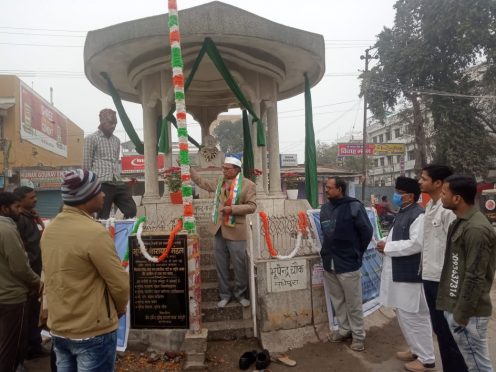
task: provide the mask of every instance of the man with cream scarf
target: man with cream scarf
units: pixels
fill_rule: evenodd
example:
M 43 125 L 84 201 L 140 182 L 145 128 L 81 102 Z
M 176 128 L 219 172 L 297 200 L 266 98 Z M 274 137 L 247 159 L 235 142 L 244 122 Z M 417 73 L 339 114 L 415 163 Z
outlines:
M 248 307 L 251 303 L 246 297 L 248 286 L 248 277 L 246 259 L 246 244 L 247 236 L 246 215 L 254 213 L 257 207 L 256 202 L 256 186 L 252 181 L 244 177 L 241 171 L 242 165 L 241 161 L 233 156 L 226 156 L 223 166 L 223 175 L 216 181 L 207 180 L 200 177 L 192 167 L 191 170 L 191 179 L 201 188 L 210 192 L 215 192 L 211 223 L 208 230 L 214 235 L 213 247 L 219 286 L 220 300 L 217 305 L 220 309 L 225 307 L 233 296 L 244 307 Z M 229 287 L 229 263 L 231 263 L 234 271 L 234 288 Z

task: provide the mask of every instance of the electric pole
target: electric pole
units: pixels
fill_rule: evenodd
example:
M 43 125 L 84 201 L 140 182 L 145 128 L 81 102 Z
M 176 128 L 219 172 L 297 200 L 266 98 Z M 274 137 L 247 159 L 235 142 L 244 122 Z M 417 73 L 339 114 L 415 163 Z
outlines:
M 365 201 L 367 178 L 367 156 L 366 152 L 367 144 L 367 104 L 368 78 L 367 74 L 369 65 L 369 59 L 378 59 L 378 56 L 371 57 L 369 51 L 376 48 L 370 47 L 365 50 L 365 55 L 361 55 L 359 59 L 365 60 L 365 64 L 363 86 L 363 101 L 364 105 L 363 114 L 363 129 L 362 152 L 362 171 L 363 175 L 362 190 L 361 200 L 365 205 Z

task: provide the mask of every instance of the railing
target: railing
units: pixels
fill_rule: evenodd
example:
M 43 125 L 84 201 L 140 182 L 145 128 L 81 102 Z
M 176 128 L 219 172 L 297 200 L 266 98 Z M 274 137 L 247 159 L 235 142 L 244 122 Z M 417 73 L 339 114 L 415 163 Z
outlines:
M 272 246 L 277 250 L 280 256 L 288 256 L 295 248 L 297 243 L 298 227 L 298 215 L 291 215 L 289 216 L 268 216 L 268 220 L 269 234 L 272 242 Z M 256 259 L 269 259 L 271 256 L 268 249 L 265 232 L 260 216 L 257 215 L 255 219 L 255 226 L 253 239 L 255 244 L 254 254 Z M 313 243 L 317 237 L 311 226 L 309 226 L 310 232 L 309 236 L 304 235 L 301 240 L 300 248 L 296 254 L 296 257 L 317 254 Z

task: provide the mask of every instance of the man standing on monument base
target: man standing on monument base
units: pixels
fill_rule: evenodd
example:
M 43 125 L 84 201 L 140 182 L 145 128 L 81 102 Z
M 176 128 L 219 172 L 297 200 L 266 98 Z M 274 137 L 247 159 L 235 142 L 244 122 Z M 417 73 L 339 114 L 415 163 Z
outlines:
M 201 188 L 210 192 L 215 192 L 211 223 L 209 229 L 214 236 L 213 248 L 219 285 L 220 300 L 217 305 L 220 309 L 225 307 L 233 296 L 244 307 L 250 306 L 250 301 L 246 298 L 248 286 L 248 277 L 246 255 L 246 246 L 247 234 L 246 215 L 254 213 L 257 207 L 256 202 L 256 184 L 244 177 L 241 171 L 242 167 L 241 161 L 233 156 L 226 156 L 223 166 L 223 175 L 216 181 L 206 180 L 199 176 L 195 170 L 191 167 L 191 179 Z M 231 263 L 234 271 L 234 288 L 230 289 L 229 280 L 229 263 Z
M 83 169 L 94 172 L 102 184 L 102 190 L 106 195 L 103 207 L 98 213 L 98 219 L 108 219 L 113 203 L 122 211 L 125 219 L 136 217 L 137 210 L 136 205 L 130 193 L 127 185 L 121 180 L 119 168 L 120 146 L 120 139 L 113 134 L 117 124 L 116 112 L 111 109 L 102 109 L 99 114 L 100 123 L 98 130 L 85 138 L 83 162 Z
M 118 320 L 125 313 L 129 296 L 129 278 L 116 253 L 114 243 L 108 232 L 101 223 L 93 219 L 91 215 L 102 208 L 105 195 L 101 190 L 101 184 L 94 173 L 86 170 L 79 169 L 64 172 L 64 181 L 61 188 L 64 208 L 46 228 L 41 240 L 41 246 L 46 285 L 46 292 L 48 307 L 48 327 L 51 331 L 58 371 L 74 371 L 109 372 L 114 370 L 116 352 Z
M 320 218 L 324 239 L 321 254 L 324 270 L 324 276 L 335 312 L 339 329 L 331 335 L 331 342 L 341 342 L 352 337 L 351 349 L 355 351 L 363 351 L 365 335 L 363 316 L 361 274 L 362 258 L 372 238 L 373 230 L 369 219 L 362 203 L 356 199 L 346 196 L 346 181 L 333 177 L 328 179 L 325 188 L 329 202 L 323 205 L 321 209 Z

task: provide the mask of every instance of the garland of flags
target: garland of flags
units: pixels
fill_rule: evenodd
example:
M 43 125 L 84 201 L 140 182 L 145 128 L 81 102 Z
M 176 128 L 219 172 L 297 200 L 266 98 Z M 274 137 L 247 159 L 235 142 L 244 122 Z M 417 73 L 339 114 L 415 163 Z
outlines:
M 193 198 L 190 171 L 189 169 L 188 134 L 186 118 L 186 109 L 184 85 L 183 62 L 180 39 L 178 14 L 176 0 L 168 0 L 168 4 L 169 12 L 168 16 L 169 36 L 171 48 L 171 55 L 172 77 L 176 107 L 176 114 L 178 125 L 179 159 L 179 164 L 181 168 L 181 175 L 182 185 L 181 189 L 183 200 L 183 227 L 190 233 L 196 233 L 196 223 L 193 211 Z

